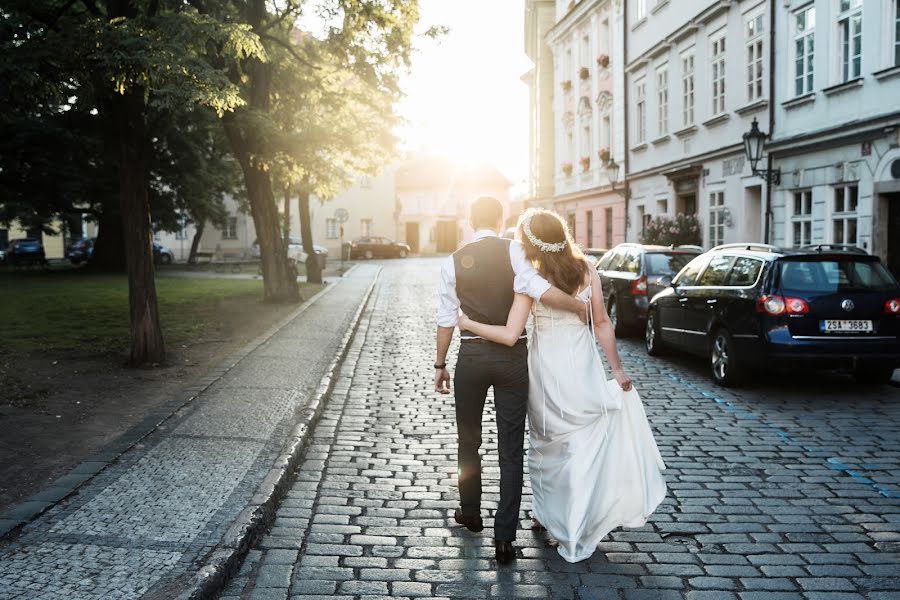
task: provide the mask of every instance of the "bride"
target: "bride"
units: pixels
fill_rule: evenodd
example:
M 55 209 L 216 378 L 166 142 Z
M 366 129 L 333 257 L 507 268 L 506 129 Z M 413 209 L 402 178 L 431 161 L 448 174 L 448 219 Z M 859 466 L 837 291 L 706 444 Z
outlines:
M 571 241 L 564 223 L 554 212 L 530 209 L 519 222 L 518 234 L 527 256 L 550 283 L 590 305 L 589 326 L 585 326 L 576 314 L 554 310 L 524 295 L 516 295 L 506 326 L 486 325 L 461 316 L 459 327 L 494 342 L 513 345 L 524 328 L 530 311 L 535 321 L 529 344 L 529 472 L 532 486 L 534 527 L 545 528 L 558 543 L 558 553 L 570 563 L 588 559 L 605 536 L 617 526 L 640 527 L 666 496 L 666 484 L 661 472 L 665 467 L 648 424 L 640 398 L 622 367 L 611 322 L 605 309 L 598 275 Z M 614 380 L 607 380 L 597 347 L 598 340 L 608 360 Z

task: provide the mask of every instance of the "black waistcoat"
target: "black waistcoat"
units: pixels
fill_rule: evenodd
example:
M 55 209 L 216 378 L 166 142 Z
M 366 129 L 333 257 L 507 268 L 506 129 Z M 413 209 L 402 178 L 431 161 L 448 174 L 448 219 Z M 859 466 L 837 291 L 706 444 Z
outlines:
M 514 271 L 511 264 L 509 247 L 512 240 L 490 236 L 463 246 L 453 254 L 456 279 L 456 290 L 463 312 L 474 321 L 494 325 L 505 325 L 514 297 Z

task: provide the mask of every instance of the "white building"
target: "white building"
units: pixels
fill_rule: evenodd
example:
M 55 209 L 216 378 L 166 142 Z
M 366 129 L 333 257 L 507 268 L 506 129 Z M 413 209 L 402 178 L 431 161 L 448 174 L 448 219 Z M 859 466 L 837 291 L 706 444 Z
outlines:
M 540 205 L 553 206 L 551 200 L 555 192 L 554 183 L 556 164 L 554 148 L 554 115 L 553 108 L 555 80 L 553 55 L 547 41 L 547 34 L 555 25 L 558 0 L 525 0 L 525 52 L 533 64 L 533 68 L 521 78 L 529 86 L 529 174 L 525 199 L 525 205 Z
M 752 119 L 757 117 L 764 130 L 768 122 L 770 64 L 768 59 L 770 23 L 767 0 L 634 0 L 627 2 L 627 55 L 626 78 L 629 155 L 628 174 L 630 191 L 627 238 L 631 241 L 640 241 L 645 224 L 656 215 L 696 214 L 701 224 L 702 244 L 708 247 L 727 242 L 761 241 L 764 236 L 765 182 L 752 174 L 743 154 L 742 135 L 749 130 Z
M 625 207 L 624 186 L 620 183 L 625 171 L 618 173 L 620 181 L 613 182 L 612 160 L 621 165 L 625 162 L 624 27 L 624 3 L 610 0 L 584 0 L 576 3 L 565 0 L 556 0 L 556 23 L 545 36 L 553 54 L 554 80 L 553 118 L 555 165 L 553 208 L 566 217 L 576 241 L 584 247 L 610 247 L 625 240 Z
M 781 182 L 773 193 L 774 243 L 789 246 L 817 243 L 853 244 L 882 257 L 896 275 L 900 275 L 900 38 L 899 0 L 786 0 L 777 3 L 776 25 L 777 47 L 787 52 L 775 65 L 775 122 L 769 147 L 776 167 L 781 168 Z

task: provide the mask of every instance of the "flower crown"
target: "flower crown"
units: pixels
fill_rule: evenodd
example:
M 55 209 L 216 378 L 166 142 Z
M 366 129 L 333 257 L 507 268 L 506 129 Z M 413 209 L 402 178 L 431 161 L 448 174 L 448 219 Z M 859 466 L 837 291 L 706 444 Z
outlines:
M 522 222 L 523 232 L 533 246 L 544 252 L 556 253 L 562 251 L 566 246 L 566 241 L 551 243 L 545 242 L 538 238 L 531 230 L 531 221 L 534 215 L 533 214 L 525 217 Z

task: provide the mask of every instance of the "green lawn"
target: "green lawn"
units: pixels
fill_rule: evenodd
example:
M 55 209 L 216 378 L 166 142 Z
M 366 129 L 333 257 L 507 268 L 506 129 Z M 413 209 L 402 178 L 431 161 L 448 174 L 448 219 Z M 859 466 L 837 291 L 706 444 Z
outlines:
M 128 302 L 127 281 L 124 275 L 107 275 L 77 272 L 51 272 L 0 273 L 0 349 L 30 351 L 76 349 L 89 352 L 120 351 L 128 346 Z M 174 278 L 161 275 L 157 277 L 160 316 L 167 343 L 178 343 L 188 339 L 202 329 L 215 314 L 215 306 L 219 301 L 234 298 L 246 300 L 248 312 L 254 310 L 262 295 L 262 280 Z M 311 295 L 311 290 L 304 290 L 304 298 Z

